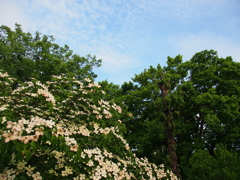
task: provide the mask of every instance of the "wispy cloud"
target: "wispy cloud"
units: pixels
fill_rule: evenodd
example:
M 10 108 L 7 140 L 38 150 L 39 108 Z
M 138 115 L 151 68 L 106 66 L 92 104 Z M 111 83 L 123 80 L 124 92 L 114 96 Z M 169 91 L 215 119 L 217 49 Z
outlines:
M 108 72 L 112 72 L 118 70 L 122 68 L 124 68 L 129 67 L 127 68 L 138 66 L 139 64 L 139 63 L 136 58 L 137 57 L 132 57 L 127 54 L 120 53 L 110 47 L 105 47 L 98 53 L 97 54 L 98 57 L 102 59 L 103 59 L 103 65 L 104 69 L 103 70 Z
M 176 53 L 184 55 L 184 60 L 188 60 L 197 52 L 199 52 L 206 49 L 212 49 L 218 51 L 218 53 L 219 57 L 223 57 L 232 56 L 233 60 L 240 62 L 240 53 L 239 55 L 240 44 L 236 42 L 232 39 L 218 35 L 213 34 L 208 32 L 199 32 L 201 33 L 193 34 L 187 34 L 175 35 L 170 37 L 168 43 L 174 48 Z
M 98 55 L 103 59 L 104 69 L 120 68 L 123 67 L 136 65 L 135 60 L 126 57 L 125 53 L 128 53 L 135 48 L 133 43 L 136 36 L 130 34 L 135 30 L 133 26 L 136 22 L 134 19 L 133 13 L 131 10 L 131 4 L 126 10 L 122 3 L 107 3 L 104 1 L 82 1 L 78 3 L 75 1 L 55 0 L 51 1 L 45 0 L 39 1 L 12 1 L 4 4 L 4 9 L 13 10 L 14 12 L 8 14 L 13 14 L 13 18 L 7 16 L 6 19 L 7 24 L 12 23 L 12 28 L 15 21 L 23 25 L 23 29 L 33 32 L 37 30 L 43 34 L 54 35 L 58 42 L 65 44 L 71 44 L 76 53 L 83 55 L 91 53 Z M 1 22 L 3 22 L 4 18 L 1 18 Z M 6 15 L 7 11 L 3 14 Z
M 178 18 L 178 20 L 193 19 L 193 18 L 204 17 L 216 16 L 222 13 L 225 13 L 222 11 L 226 11 L 230 9 L 228 8 L 232 8 L 232 4 L 236 5 L 240 5 L 238 0 L 232 0 L 231 2 L 228 0 L 210 0 L 212 1 L 206 0 L 172 0 L 154 1 L 144 0 L 138 1 L 136 0 L 136 5 L 144 11 L 153 16 L 154 15 L 158 17 L 167 18 L 169 19 Z
M 60 45 L 67 44 L 78 54 L 83 56 L 87 54 L 96 55 L 98 59 L 103 59 L 103 64 L 102 71 L 110 72 L 116 70 L 120 71 L 127 68 L 138 67 L 141 65 L 140 58 L 148 50 L 152 48 L 151 44 L 155 44 L 162 47 L 169 45 L 175 49 L 177 53 L 189 56 L 201 50 L 208 48 L 212 48 L 217 50 L 228 53 L 234 57 L 234 59 L 239 59 L 236 50 L 239 46 L 228 38 L 214 34 L 206 34 L 202 33 L 194 34 L 183 34 L 179 36 L 179 32 L 175 31 L 170 38 L 165 25 L 169 23 L 185 21 L 189 22 L 199 18 L 205 18 L 217 16 L 222 13 L 229 11 L 229 7 L 239 7 L 239 0 L 233 0 L 229 3 L 229 0 L 160 0 L 135 0 L 129 1 L 121 0 L 117 1 L 113 0 L 83 0 L 79 1 L 73 0 L 10 0 L 6 1 L 1 1 L 0 12 L 0 23 L 13 27 L 15 22 L 22 24 L 24 30 L 33 32 L 38 31 L 44 34 L 53 35 Z M 239 18 L 234 18 L 231 22 L 239 24 Z M 169 43 L 165 45 L 166 37 Z M 167 36 L 160 34 L 164 32 Z M 162 51 L 172 51 L 168 50 L 162 49 Z

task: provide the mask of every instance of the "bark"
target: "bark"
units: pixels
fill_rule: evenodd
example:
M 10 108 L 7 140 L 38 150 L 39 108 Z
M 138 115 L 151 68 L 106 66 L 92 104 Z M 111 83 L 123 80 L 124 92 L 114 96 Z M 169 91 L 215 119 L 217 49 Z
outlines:
M 174 128 L 172 114 L 171 110 L 170 110 L 165 98 L 168 96 L 169 87 L 170 83 L 170 80 L 169 80 L 166 86 L 163 82 L 159 83 L 158 84 L 162 94 L 163 104 L 165 111 L 164 110 L 166 125 L 167 145 L 167 149 L 170 160 L 170 166 L 172 170 L 173 173 L 179 177 L 180 177 L 180 174 L 177 165 L 177 159 L 176 148 L 176 144 L 174 136 Z

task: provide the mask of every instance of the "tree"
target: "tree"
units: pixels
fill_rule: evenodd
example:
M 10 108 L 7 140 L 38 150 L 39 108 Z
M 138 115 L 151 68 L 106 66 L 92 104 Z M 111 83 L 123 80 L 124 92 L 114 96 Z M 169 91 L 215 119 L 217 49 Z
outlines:
M 165 172 L 162 166 L 158 166 L 148 162 L 147 158 L 141 159 L 136 157 L 132 152 L 128 144 L 122 135 L 121 128 L 122 124 L 117 120 L 122 110 L 121 107 L 112 102 L 101 99 L 103 91 L 99 85 L 86 78 L 82 81 L 66 76 L 53 76 L 51 81 L 48 81 L 44 84 L 34 78 L 28 82 L 24 82 L 17 88 L 12 91 L 13 78 L 9 77 L 7 73 L 0 72 L 0 86 L 6 91 L 0 91 L 0 109 L 1 113 L 0 122 L 0 179 L 26 179 L 30 178 L 37 179 L 140 179 L 177 179 L 171 172 Z
M 215 180 L 219 179 L 228 180 L 238 180 L 240 177 L 239 173 L 240 169 L 239 162 L 240 164 L 240 156 L 236 153 L 231 152 L 226 149 L 223 145 L 219 144 L 215 146 L 217 147 L 214 151 L 214 156 L 210 155 L 208 150 L 199 150 L 193 153 L 193 155 L 190 159 L 189 164 L 189 166 L 184 167 L 186 172 L 187 172 L 187 179 L 192 180 Z
M 189 148 L 187 153 L 183 151 L 181 153 L 182 159 L 186 158 L 182 163 L 182 167 L 186 164 L 192 153 L 197 149 L 207 149 L 212 156 L 217 144 L 222 143 L 226 146 L 228 151 L 234 151 L 239 153 L 239 135 L 238 131 L 240 126 L 239 121 L 239 91 L 240 84 L 239 77 L 240 64 L 238 62 L 234 62 L 231 57 L 219 58 L 216 51 L 211 50 L 209 51 L 205 50 L 194 55 L 192 59 L 184 64 L 184 68 L 188 69 L 188 82 L 181 86 L 181 91 L 185 92 L 184 99 L 188 108 L 182 109 L 182 123 L 189 127 L 186 131 L 179 134 L 178 138 L 184 145 L 188 144 Z M 187 155 L 185 158 L 183 154 Z
M 175 131 L 174 118 L 174 114 L 176 111 L 175 107 L 177 107 L 176 101 L 177 97 L 176 94 L 172 93 L 177 87 L 180 82 L 186 75 L 186 71 L 180 68 L 179 64 L 180 65 L 182 61 L 182 57 L 180 55 L 173 58 L 168 57 L 167 66 L 162 68 L 159 64 L 157 69 L 150 67 L 150 69 L 141 74 L 136 76 L 133 80 L 136 82 L 140 82 L 142 86 L 149 83 L 144 82 L 149 79 L 146 79 L 143 83 L 142 81 L 144 76 L 147 77 L 151 75 L 153 85 L 157 84 L 159 89 L 161 92 L 161 99 L 158 98 L 157 102 L 155 105 L 159 112 L 158 117 L 153 118 L 160 118 L 165 125 L 166 136 L 166 140 L 167 144 L 166 143 L 167 152 L 169 159 L 169 164 L 172 170 L 176 175 L 180 177 L 180 174 L 177 165 L 177 158 L 176 149 L 175 134 L 174 136 Z M 145 86 L 144 88 L 150 88 Z
M 43 35 L 43 36 L 38 32 L 35 33 L 35 36 L 29 33 L 24 33 L 21 28 L 21 25 L 15 23 L 15 31 L 12 31 L 9 27 L 2 25 L 0 28 L 0 62 L 1 68 L 9 73 L 10 75 L 18 80 L 18 84 L 23 82 L 28 81 L 32 78 L 36 78 L 42 82 L 50 81 L 52 75 L 59 75 L 63 73 L 73 74 L 78 80 L 86 78 L 94 79 L 98 76 L 92 71 L 93 67 L 101 67 L 101 60 L 97 60 L 95 56 L 86 55 L 86 57 L 82 57 L 76 54 L 73 54 L 73 51 L 66 45 L 62 47 L 55 43 L 53 36 L 49 36 Z
M 239 108 L 240 104 L 239 100 L 240 74 L 240 64 L 233 61 L 231 57 L 219 58 L 216 51 L 210 50 L 205 50 L 194 55 L 191 60 L 182 63 L 182 57 L 179 55 L 174 58 L 168 57 L 167 66 L 162 68 L 159 64 L 156 68 L 151 67 L 133 78 L 133 82 L 137 83 L 138 87 L 129 91 L 126 97 L 126 101 L 134 115 L 134 119 L 129 123 L 127 121 L 126 125 L 129 132 L 127 136 L 131 147 L 136 149 L 138 156 L 147 156 L 152 162 L 159 158 L 159 162 L 168 161 L 171 168 L 174 173 L 179 175 L 179 169 L 180 167 L 182 178 L 186 177 L 187 172 L 184 172 L 184 167 L 188 165 L 188 162 L 194 151 L 202 149 L 207 149 L 212 156 L 217 144 L 222 143 L 226 146 L 229 151 L 239 151 L 239 145 L 240 135 L 238 131 L 240 127 L 239 120 Z M 140 135 L 145 140 L 141 142 L 139 139 Z M 167 132 L 165 136 L 161 135 L 163 131 Z M 149 140 L 145 147 L 146 139 Z M 161 158 L 167 155 L 167 159 Z M 133 121 L 134 125 L 130 125 Z

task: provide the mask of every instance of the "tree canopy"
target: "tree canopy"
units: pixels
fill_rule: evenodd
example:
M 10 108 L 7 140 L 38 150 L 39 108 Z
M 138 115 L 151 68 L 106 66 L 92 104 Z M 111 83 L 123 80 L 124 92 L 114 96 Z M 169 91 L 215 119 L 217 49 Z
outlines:
M 216 51 L 210 50 L 206 50 L 195 54 L 189 61 L 182 62 L 182 56 L 179 55 L 174 58 L 168 57 L 167 66 L 162 67 L 159 65 L 155 68 L 152 66 L 133 78 L 133 83 L 137 84 L 124 94 L 125 100 L 134 118 L 126 123 L 128 130 L 127 137 L 131 147 L 135 149 L 138 156 L 142 157 L 147 156 L 151 162 L 169 164 L 174 173 L 185 178 L 189 171 L 184 171 L 184 167 L 189 165 L 189 160 L 196 150 L 207 150 L 211 156 L 214 156 L 214 152 L 218 144 L 224 144 L 229 152 L 237 152 L 239 155 L 240 136 L 239 132 L 240 124 L 240 103 L 239 99 L 240 91 L 240 63 L 233 61 L 231 57 L 219 58 Z
M 72 50 L 66 44 L 63 48 L 54 42 L 54 37 L 52 36 L 42 35 L 37 31 L 34 36 L 30 33 L 26 33 L 21 30 L 21 25 L 15 23 L 15 31 L 6 26 L 2 25 L 0 28 L 0 65 L 2 69 L 9 73 L 13 77 L 17 79 L 19 83 L 23 82 L 28 81 L 32 78 L 36 78 L 42 82 L 50 81 L 52 75 L 59 75 L 63 73 L 67 73 L 75 76 L 79 80 L 86 78 L 94 79 L 98 76 L 92 71 L 94 67 L 101 67 L 101 60 L 97 60 L 95 56 L 88 55 L 84 57 L 74 54 Z

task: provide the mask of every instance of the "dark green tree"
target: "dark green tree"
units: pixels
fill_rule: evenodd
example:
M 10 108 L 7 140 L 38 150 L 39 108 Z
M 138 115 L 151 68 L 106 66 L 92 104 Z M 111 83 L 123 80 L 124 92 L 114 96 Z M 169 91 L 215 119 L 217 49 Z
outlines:
M 240 178 L 240 165 L 239 167 L 240 161 L 240 157 L 237 153 L 231 152 L 225 147 L 223 145 L 219 144 L 218 144 L 213 152 L 213 156 L 212 154 L 211 156 L 208 150 L 199 150 L 193 153 L 193 155 L 190 159 L 189 161 L 189 165 L 185 167 L 184 168 L 187 173 L 187 178 L 185 179 L 194 180 L 220 180 L 218 179 L 225 180 L 239 180 Z
M 141 123 L 143 124 L 143 127 L 147 126 L 148 128 L 155 127 L 152 131 L 151 129 L 147 130 L 152 133 L 147 135 L 150 136 L 154 131 L 154 135 L 150 138 L 153 138 L 154 142 L 151 149 L 149 145 L 145 146 L 146 151 L 153 151 L 149 154 L 152 154 L 152 158 L 161 152 L 168 156 L 169 165 L 172 170 L 176 175 L 180 176 L 180 174 L 177 165 L 176 142 L 175 137 L 175 126 L 174 121 L 177 117 L 174 116 L 178 115 L 178 108 L 179 98 L 177 93 L 174 93 L 181 80 L 183 80 L 186 75 L 186 70 L 183 70 L 180 66 L 183 58 L 179 55 L 174 58 L 169 57 L 167 62 L 168 66 L 163 68 L 159 65 L 155 68 L 151 67 L 139 75 L 136 75 L 133 81 L 139 83 L 140 87 L 139 91 L 142 91 L 145 96 L 141 99 L 143 99 L 143 106 L 140 111 L 142 111 Z M 148 136 L 148 140 L 147 144 L 153 144 Z M 159 133 L 164 134 L 166 135 L 159 135 Z M 164 155 L 159 155 L 162 157 Z
M 240 64 L 233 61 L 231 57 L 219 58 L 216 51 L 210 50 L 206 50 L 195 54 L 189 61 L 182 62 L 182 57 L 179 55 L 174 58 L 168 57 L 167 66 L 163 67 L 159 65 L 155 68 L 151 67 L 140 74 L 134 76 L 133 81 L 138 85 L 125 93 L 125 101 L 129 108 L 133 113 L 133 119 L 126 123 L 128 130 L 127 138 L 134 149 L 139 156 L 146 156 L 153 162 L 157 162 L 167 161 L 173 172 L 179 176 L 186 177 L 187 172 L 184 172 L 184 167 L 188 165 L 189 159 L 192 155 L 194 151 L 207 149 L 212 156 L 217 144 L 222 143 L 226 146 L 228 151 L 239 151 L 239 144 L 240 137 L 239 130 L 240 126 L 239 111 L 240 104 L 239 100 L 240 86 Z
M 231 57 L 219 58 L 216 51 L 211 50 L 209 51 L 206 50 L 195 54 L 191 60 L 184 63 L 183 66 L 188 72 L 187 82 L 178 89 L 184 93 L 183 99 L 186 104 L 185 108 L 181 108 L 181 119 L 178 130 L 178 152 L 181 159 L 181 167 L 186 166 L 189 159 L 194 151 L 198 149 L 207 149 L 211 155 L 214 155 L 214 150 L 217 144 L 222 143 L 226 146 L 228 151 L 234 151 L 239 153 L 240 137 L 239 131 L 240 125 L 240 118 L 239 109 L 240 103 L 239 99 L 240 75 L 240 65 L 238 62 L 234 62 Z

